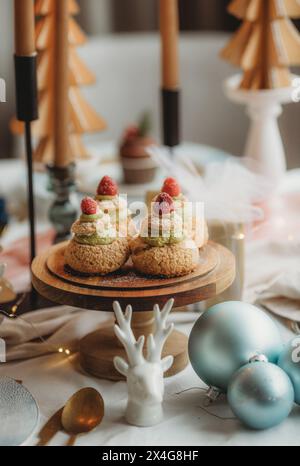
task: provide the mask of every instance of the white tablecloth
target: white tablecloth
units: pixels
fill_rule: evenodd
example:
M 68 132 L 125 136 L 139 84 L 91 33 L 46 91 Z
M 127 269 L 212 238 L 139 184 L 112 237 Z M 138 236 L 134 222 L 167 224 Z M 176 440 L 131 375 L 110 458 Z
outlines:
M 164 406 L 165 412 L 165 419 L 161 424 L 154 427 L 144 429 L 128 426 L 123 416 L 126 405 L 127 390 L 125 382 L 115 383 L 97 379 L 83 373 L 78 363 L 77 355 L 68 358 L 58 354 L 25 361 L 0 366 L 0 375 L 6 375 L 22 381 L 35 397 L 41 410 L 40 427 L 59 409 L 74 392 L 84 387 L 93 387 L 101 392 L 105 402 L 105 417 L 103 423 L 93 432 L 78 438 L 76 444 L 91 446 L 134 446 L 138 445 L 159 446 L 245 445 L 300 445 L 299 428 L 300 408 L 295 407 L 293 414 L 281 425 L 266 432 L 255 432 L 245 429 L 237 420 L 220 420 L 204 412 L 201 407 L 204 392 L 193 390 L 177 395 L 178 392 L 194 387 L 204 387 L 190 366 L 183 372 L 172 378 L 166 380 L 166 393 Z M 213 413 L 223 417 L 233 417 L 225 401 L 221 400 L 214 406 L 208 409 Z M 179 315 L 180 322 L 177 327 L 188 334 L 196 316 L 192 314 Z M 58 433 L 49 445 L 64 445 L 69 437 L 63 433 Z M 284 339 L 288 340 L 293 334 L 280 324 Z M 38 442 L 35 437 L 30 441 L 30 445 L 34 445 Z
M 161 424 L 152 428 L 141 429 L 127 425 L 124 419 L 127 392 L 125 383 L 114 383 L 97 379 L 83 373 L 78 363 L 77 354 L 67 357 L 57 354 L 26 361 L 0 365 L 0 375 L 5 375 L 23 381 L 24 385 L 30 390 L 36 399 L 40 408 L 41 414 L 39 430 L 50 417 L 65 404 L 66 400 L 76 391 L 84 387 L 93 387 L 100 391 L 105 401 L 106 408 L 104 421 L 94 432 L 78 438 L 76 445 L 112 446 L 149 445 L 190 446 L 213 445 L 300 445 L 299 429 L 300 413 L 300 408 L 296 407 L 290 417 L 280 426 L 265 432 L 256 432 L 247 430 L 236 420 L 220 420 L 205 412 L 201 407 L 203 392 L 197 390 L 193 390 L 177 395 L 177 393 L 190 388 L 203 386 L 189 365 L 185 371 L 170 379 L 166 380 L 166 393 L 164 406 L 165 412 L 165 419 Z M 182 314 L 175 317 L 178 329 L 189 334 L 197 314 Z M 223 417 L 232 417 L 225 400 L 221 400 L 214 406 L 209 408 L 211 412 Z M 54 437 L 50 445 L 64 445 L 68 438 L 62 431 Z M 291 339 L 293 334 L 283 323 L 277 320 L 285 341 Z M 37 441 L 35 437 L 30 440 L 30 445 L 35 445 Z

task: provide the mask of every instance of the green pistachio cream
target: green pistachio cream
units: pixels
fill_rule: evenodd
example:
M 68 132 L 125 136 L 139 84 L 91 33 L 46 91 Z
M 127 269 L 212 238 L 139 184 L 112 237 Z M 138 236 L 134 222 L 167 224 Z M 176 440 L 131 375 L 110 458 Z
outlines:
M 169 245 L 173 245 L 178 244 L 185 240 L 185 238 L 184 234 L 180 235 L 176 235 L 174 231 L 171 230 L 169 236 L 163 234 L 162 230 L 160 229 L 159 233 L 156 237 L 152 237 L 151 234 L 151 225 L 149 225 L 148 230 L 149 237 L 143 237 L 143 241 L 147 244 L 152 247 L 163 247 Z
M 167 245 L 173 245 L 181 243 L 186 238 L 182 235 L 181 237 L 176 237 L 171 235 L 170 237 L 151 237 L 143 238 L 143 241 L 147 244 L 153 247 L 163 247 Z
M 115 196 L 101 195 L 97 195 L 96 198 L 97 201 L 108 201 L 113 200 L 117 197 Z
M 79 243 L 79 244 L 93 246 L 102 246 L 112 244 L 115 240 L 116 239 L 111 237 L 107 237 L 101 238 L 97 233 L 93 233 L 95 234 L 89 236 L 83 235 L 76 235 L 75 237 L 75 241 Z
M 101 219 L 102 215 L 102 213 L 100 213 L 98 214 L 90 215 L 82 214 L 80 218 L 80 222 L 83 223 L 91 223 L 100 219 Z
M 102 246 L 112 244 L 115 240 L 116 238 L 106 235 L 102 237 L 96 232 L 91 235 L 81 235 L 79 234 L 75 235 L 75 241 L 80 244 L 92 246 Z M 102 218 L 103 214 L 101 211 L 100 213 L 93 215 L 88 215 L 82 214 L 80 218 L 80 222 L 83 223 L 93 223 Z

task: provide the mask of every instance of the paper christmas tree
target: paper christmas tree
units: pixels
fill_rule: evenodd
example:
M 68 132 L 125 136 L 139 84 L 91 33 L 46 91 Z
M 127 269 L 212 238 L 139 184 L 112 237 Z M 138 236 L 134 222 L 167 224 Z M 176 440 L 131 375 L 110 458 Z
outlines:
M 228 8 L 229 13 L 244 21 L 241 26 L 221 53 L 221 57 L 232 64 L 241 68 L 244 72 L 240 87 L 247 90 L 272 89 L 290 86 L 292 78 L 289 67 L 300 64 L 300 36 L 297 29 L 289 18 L 300 18 L 300 2 L 296 0 L 232 0 Z
M 35 4 L 36 18 L 36 44 L 38 55 L 39 114 L 39 120 L 33 124 L 33 133 L 37 140 L 37 146 L 33 157 L 36 162 L 51 163 L 53 159 L 53 121 L 54 117 L 53 104 L 55 97 L 54 86 L 55 46 L 54 42 L 55 18 L 55 3 L 60 0 L 36 0 Z M 69 93 L 70 115 L 69 139 L 71 155 L 76 159 L 81 158 L 88 158 L 89 154 L 82 141 L 82 135 L 103 130 L 106 126 L 104 121 L 86 101 L 79 90 L 80 86 L 93 84 L 95 80 L 94 76 L 84 63 L 77 53 L 76 48 L 86 43 L 86 36 L 73 18 L 80 10 L 75 0 L 69 0 L 69 68 Z M 23 125 L 15 120 L 12 125 L 13 133 L 23 133 Z

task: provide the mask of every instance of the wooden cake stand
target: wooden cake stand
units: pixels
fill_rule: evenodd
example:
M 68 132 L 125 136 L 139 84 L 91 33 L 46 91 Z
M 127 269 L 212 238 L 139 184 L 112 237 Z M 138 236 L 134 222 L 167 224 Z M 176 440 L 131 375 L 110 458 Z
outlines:
M 134 312 L 132 322 L 133 330 L 137 338 L 141 335 L 147 336 L 153 332 L 153 308 L 156 303 L 162 306 L 171 298 L 175 298 L 175 307 L 185 306 L 209 299 L 223 292 L 233 283 L 235 276 L 235 259 L 231 252 L 222 246 L 211 242 L 201 250 L 199 266 L 195 272 L 185 277 L 171 279 L 149 278 L 137 274 L 130 265 L 126 265 L 123 269 L 117 273 L 103 277 L 98 276 L 86 277 L 74 274 L 66 268 L 64 260 L 65 243 L 55 246 L 35 259 L 32 266 L 32 279 L 34 287 L 44 297 L 59 304 L 100 311 L 112 311 L 113 301 L 118 300 L 124 310 L 126 305 L 131 304 Z M 97 330 L 83 339 L 80 344 L 80 361 L 84 370 L 97 377 L 112 380 L 121 380 L 122 376 L 116 371 L 113 365 L 113 357 L 118 356 L 126 357 L 125 352 L 115 336 L 112 326 Z M 187 343 L 189 338 L 175 330 L 167 342 L 164 349 L 164 355 L 174 355 L 174 364 L 166 376 L 174 375 L 184 369 L 188 363 Z

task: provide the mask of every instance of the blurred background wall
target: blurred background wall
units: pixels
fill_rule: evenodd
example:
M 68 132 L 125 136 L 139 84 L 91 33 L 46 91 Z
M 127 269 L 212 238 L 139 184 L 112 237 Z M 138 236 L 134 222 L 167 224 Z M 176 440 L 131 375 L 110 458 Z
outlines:
M 89 33 L 96 34 L 108 32 L 125 32 L 152 31 L 157 29 L 158 25 L 158 0 L 79 0 L 82 7 L 81 21 Z M 181 29 L 186 31 L 209 30 L 229 31 L 234 29 L 238 23 L 234 18 L 227 14 L 226 10 L 229 0 L 179 0 L 180 15 L 181 21 Z
M 230 0 L 179 0 L 181 28 L 183 32 L 190 32 L 195 35 L 196 45 L 185 52 L 189 57 L 181 56 L 181 64 L 183 69 L 185 93 L 191 92 L 196 87 L 197 93 L 202 96 L 202 106 L 196 108 L 194 90 L 185 110 L 192 120 L 185 123 L 189 130 L 185 132 L 185 137 L 196 142 L 218 145 L 237 154 L 241 153 L 248 125 L 248 120 L 242 108 L 228 102 L 223 94 L 221 83 L 225 76 L 232 74 L 236 71 L 220 61 L 217 53 L 228 38 L 220 32 L 230 32 L 238 27 L 239 22 L 226 12 L 226 8 Z M 117 47 L 118 33 L 150 33 L 158 40 L 157 32 L 158 28 L 158 0 L 78 0 L 81 10 L 77 19 L 85 31 L 92 36 L 102 37 L 101 44 L 108 56 L 110 47 Z M 11 157 L 13 153 L 13 138 L 9 130 L 9 122 L 14 113 L 13 30 L 13 0 L 0 0 L 0 76 L 7 81 L 7 103 L 0 104 L 0 158 Z M 300 113 L 300 105 L 290 105 L 280 120 L 280 124 L 289 159 L 289 166 L 300 166 L 300 133 L 299 129 Z M 100 42 L 96 46 L 94 62 L 89 59 L 87 63 L 97 74 L 99 88 L 96 89 L 100 113 L 103 114 L 102 107 L 106 97 L 98 90 L 102 87 L 103 63 L 98 63 L 104 52 L 99 50 Z M 116 119 L 116 112 L 111 103 L 106 113 L 109 127 L 117 127 L 112 118 Z M 211 101 L 216 101 L 220 110 L 203 106 L 208 90 L 211 95 Z M 109 130 L 102 137 L 116 137 L 118 133 Z M 107 81 L 112 89 L 108 89 L 108 95 L 116 91 L 107 75 Z M 155 60 L 159 60 L 158 42 L 154 50 Z M 136 66 L 135 52 L 131 48 L 132 62 Z M 114 69 L 106 69 L 105 74 L 114 73 Z M 214 126 L 215 117 L 218 121 L 217 130 Z M 138 45 L 139 38 L 133 40 Z M 230 111 L 229 123 L 227 116 Z M 206 41 L 207 33 L 210 39 Z M 185 70 L 187 62 L 189 69 Z M 157 93 L 157 87 L 153 92 Z M 194 114 L 194 120 L 190 117 Z
M 146 32 L 158 30 L 158 0 L 78 0 L 81 10 L 78 19 L 85 31 L 91 35 L 104 35 L 125 32 Z M 12 136 L 9 130 L 9 122 L 14 113 L 14 84 L 13 61 L 13 0 L 0 0 L 0 76 L 6 80 L 7 86 L 7 103 L 0 106 L 0 158 L 10 157 L 12 153 Z M 236 22 L 226 12 L 226 6 L 229 0 L 179 0 L 180 4 L 181 28 L 188 31 L 195 30 L 229 30 L 233 28 Z

